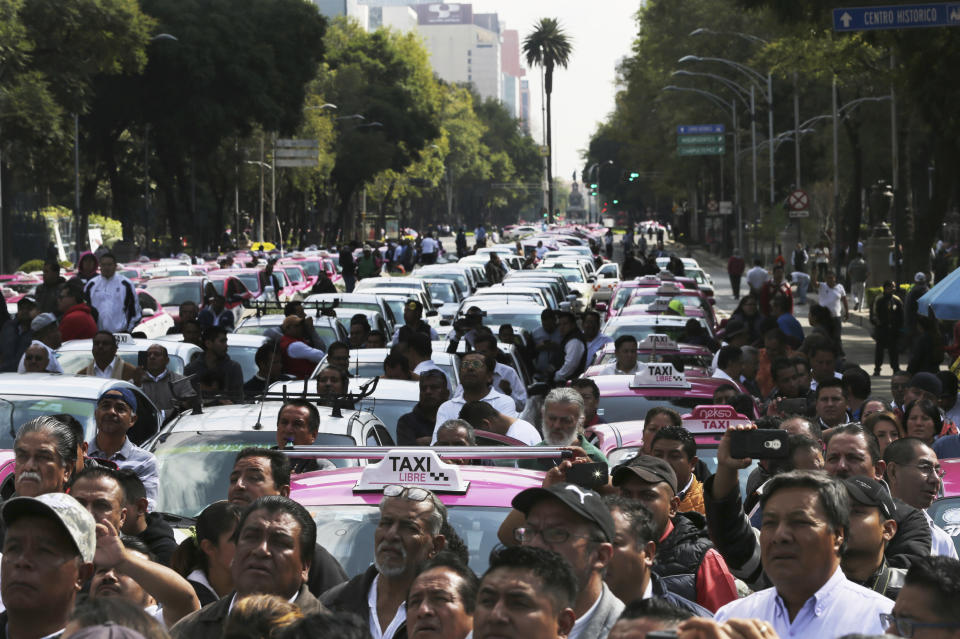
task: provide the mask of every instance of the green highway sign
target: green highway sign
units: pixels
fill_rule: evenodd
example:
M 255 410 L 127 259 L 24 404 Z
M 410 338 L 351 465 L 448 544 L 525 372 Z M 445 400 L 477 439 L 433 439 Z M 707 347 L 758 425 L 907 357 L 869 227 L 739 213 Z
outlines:
M 690 146 L 682 145 L 678 147 L 678 155 L 683 156 L 706 155 L 723 155 L 725 152 L 725 145 L 720 144 L 718 145 L 692 145 Z
M 701 134 L 699 135 L 679 135 L 677 139 L 679 145 L 724 145 L 724 134 Z

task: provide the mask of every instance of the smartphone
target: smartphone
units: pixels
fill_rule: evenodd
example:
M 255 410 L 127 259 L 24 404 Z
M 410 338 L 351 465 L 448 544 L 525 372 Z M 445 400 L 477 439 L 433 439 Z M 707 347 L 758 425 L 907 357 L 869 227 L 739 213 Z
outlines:
M 609 473 L 609 468 L 607 464 L 602 462 L 591 462 L 574 464 L 565 473 L 566 481 L 576 485 L 594 490 L 608 483 Z
M 148 352 L 144 350 L 138 352 L 137 361 L 137 366 L 145 369 L 147 366 Z
M 786 415 L 806 415 L 808 408 L 807 398 L 783 398 L 778 401 L 777 407 L 779 411 Z
M 779 429 L 759 429 L 746 431 L 735 431 L 731 433 L 731 457 L 739 459 L 745 458 L 762 459 L 786 459 L 789 455 L 789 433 Z
M 673 629 L 668 630 L 650 631 L 646 632 L 646 639 L 676 639 L 677 635 L 677 630 Z

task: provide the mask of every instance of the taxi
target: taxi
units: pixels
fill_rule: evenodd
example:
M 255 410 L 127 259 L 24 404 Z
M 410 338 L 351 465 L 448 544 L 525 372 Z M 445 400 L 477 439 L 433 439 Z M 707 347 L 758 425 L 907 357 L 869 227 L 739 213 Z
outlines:
M 277 264 L 275 268 L 281 268 L 285 273 L 295 288 L 305 295 L 313 286 L 317 280 L 317 276 L 312 276 L 306 273 L 299 262 L 283 260 Z
M 646 275 L 629 280 L 621 280 L 612 293 L 609 304 L 601 303 L 597 304 L 597 310 L 606 313 L 606 319 L 609 319 L 617 315 L 620 309 L 624 306 L 635 290 L 639 288 L 650 289 L 656 289 L 660 287 L 663 282 L 660 275 Z
M 384 375 L 384 360 L 391 353 L 391 348 L 363 348 L 350 350 L 348 371 L 353 377 L 368 378 Z M 439 346 L 435 346 L 430 359 L 444 372 L 454 385 L 459 384 L 459 359 L 457 355 L 450 354 L 442 350 L 437 350 Z M 327 365 L 327 358 L 324 357 L 307 379 L 314 379 Z
M 393 331 L 402 320 L 402 315 L 395 316 L 389 305 L 377 295 L 369 293 L 337 293 L 315 294 L 309 295 L 304 301 L 304 309 L 310 309 L 312 304 L 336 304 L 339 308 L 356 309 L 363 311 L 376 311 L 382 316 L 388 325 L 391 336 Z
M 593 299 L 595 303 L 604 302 L 608 302 L 612 299 L 613 293 L 619 284 L 621 277 L 619 264 L 615 262 L 605 262 L 597 271 L 597 280 L 593 286 L 594 290 Z
M 432 490 L 448 509 L 448 521 L 469 548 L 469 564 L 479 575 L 485 571 L 490 552 L 498 543 L 497 530 L 511 509 L 511 499 L 523 489 L 542 486 L 544 472 L 497 466 L 461 465 L 449 462 L 455 459 L 467 460 L 477 458 L 497 460 L 561 456 L 562 450 L 548 447 L 505 447 L 359 448 L 353 449 L 337 448 L 298 447 L 287 454 L 303 457 L 307 449 L 312 455 L 333 460 L 337 457 L 368 457 L 367 465 L 298 475 L 292 479 L 290 497 L 305 507 L 317 523 L 317 539 L 340 563 L 348 574 L 361 574 L 369 565 L 384 487 L 391 485 L 416 486 Z
M 658 406 L 669 408 L 681 414 L 689 412 L 697 406 L 711 403 L 715 388 L 730 382 L 717 378 L 693 375 L 679 371 L 669 362 L 638 364 L 638 372 L 633 375 L 599 375 L 592 378 L 600 390 L 597 415 L 608 422 L 620 422 L 643 418 L 649 409 Z
M 947 458 L 938 460 L 945 473 L 942 480 L 941 495 L 930 507 L 927 511 L 936 524 L 950 535 L 955 546 L 960 553 L 960 458 Z
M 0 498 L 6 499 L 14 495 L 14 485 L 15 455 L 13 450 L 0 450 Z
M 614 341 L 622 335 L 632 335 L 639 341 L 654 333 L 665 334 L 675 341 L 681 341 L 686 332 L 686 322 L 690 319 L 696 319 L 708 334 L 713 336 L 713 330 L 705 318 L 701 317 L 691 317 L 672 315 L 654 315 L 642 313 L 615 317 L 607 321 L 602 330 L 603 334 L 611 337 Z
M 668 335 L 653 333 L 638 342 L 637 353 L 639 362 L 659 362 L 668 361 L 685 373 L 708 376 L 713 356 L 709 349 L 703 346 L 680 343 L 672 339 Z M 601 367 L 615 361 L 615 346 L 612 342 L 604 345 L 597 353 L 596 357 L 585 372 L 585 376 L 597 376 Z
M 166 334 L 168 330 L 174 326 L 175 322 L 171 314 L 167 312 L 161 304 L 146 290 L 142 288 L 136 289 L 141 311 L 141 320 L 134 329 L 134 333 L 147 338 L 155 338 Z
M 278 336 L 285 316 L 279 313 L 273 314 L 262 314 L 249 317 L 241 321 L 235 328 L 235 333 L 240 334 L 266 336 L 274 330 Z M 336 317 L 331 317 L 324 315 L 312 316 L 313 326 L 325 345 L 329 345 L 336 341 L 347 343 L 349 334 L 347 330 L 337 321 Z M 230 339 L 228 335 L 228 344 Z
M 25 422 L 40 416 L 63 413 L 71 414 L 83 425 L 86 441 L 91 441 L 96 434 L 96 423 L 94 413 L 98 399 L 103 392 L 112 388 L 127 388 L 133 392 L 138 401 L 137 424 L 127 433 L 131 440 L 138 445 L 158 431 L 161 424 L 161 413 L 138 387 L 126 381 L 88 376 L 77 376 L 42 373 L 0 373 L 0 449 L 12 448 L 15 432 Z
M 714 315 L 713 306 L 705 295 L 697 289 L 692 289 L 680 286 L 675 282 L 663 282 L 653 290 L 646 288 L 638 288 L 632 292 L 618 314 L 623 315 L 630 307 L 640 305 L 651 305 L 663 299 L 669 301 L 673 299 L 679 299 L 686 309 L 692 309 L 708 319 L 716 327 L 716 319 Z

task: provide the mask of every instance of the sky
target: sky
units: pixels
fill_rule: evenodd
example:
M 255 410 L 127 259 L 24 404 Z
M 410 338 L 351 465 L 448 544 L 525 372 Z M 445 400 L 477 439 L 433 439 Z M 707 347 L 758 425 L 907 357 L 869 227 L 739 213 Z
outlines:
M 498 13 L 502 28 L 515 29 L 519 32 L 521 43 L 541 17 L 556 17 L 572 42 L 573 49 L 568 69 L 556 69 L 554 77 L 552 132 L 554 160 L 554 176 L 568 181 L 575 170 L 579 174 L 584 164 L 582 154 L 588 147 L 590 137 L 614 107 L 616 68 L 619 61 L 629 55 L 637 30 L 635 16 L 641 0 L 466 0 L 472 4 L 474 13 Z M 527 77 L 531 80 L 531 128 L 538 142 L 542 139 L 541 112 L 541 84 L 539 68 L 528 69 Z

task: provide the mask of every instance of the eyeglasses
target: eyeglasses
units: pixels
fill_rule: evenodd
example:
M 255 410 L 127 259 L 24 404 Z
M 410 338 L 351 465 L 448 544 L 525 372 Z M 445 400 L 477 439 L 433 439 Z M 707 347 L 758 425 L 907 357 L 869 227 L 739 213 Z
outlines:
M 571 538 L 589 539 L 589 535 L 575 535 L 565 529 L 556 527 L 543 529 L 539 529 L 531 527 L 522 527 L 514 529 L 514 537 L 517 542 L 530 544 L 539 535 L 547 545 L 563 544 Z
M 397 498 L 404 497 L 410 501 L 421 502 L 429 499 L 430 495 L 429 491 L 416 487 L 407 487 L 399 485 L 386 485 L 383 492 L 385 497 Z
M 907 618 L 895 616 L 891 614 L 881 613 L 879 617 L 882 625 L 887 631 L 895 627 L 899 636 L 906 638 L 911 638 L 917 629 L 930 628 L 955 629 L 960 628 L 960 623 L 938 623 L 918 622 Z
M 900 464 L 903 466 L 915 467 L 923 476 L 930 478 L 934 472 L 938 478 L 943 478 L 945 475 L 945 471 L 939 464 L 935 465 L 928 463 L 922 463 L 920 464 Z
M 466 360 L 461 362 L 460 367 L 463 369 L 480 369 L 485 366 L 484 362 L 476 359 Z

